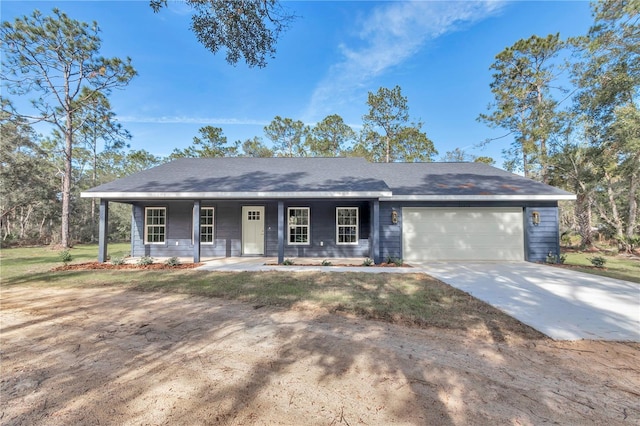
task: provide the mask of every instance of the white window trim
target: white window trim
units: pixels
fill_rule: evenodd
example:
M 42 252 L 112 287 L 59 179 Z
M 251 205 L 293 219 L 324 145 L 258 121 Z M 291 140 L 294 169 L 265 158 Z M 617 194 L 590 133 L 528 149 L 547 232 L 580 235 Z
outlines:
M 149 207 L 145 207 L 144 212 L 144 245 L 167 245 L 167 223 L 168 219 L 167 212 L 167 208 L 159 206 L 151 206 Z M 148 219 L 147 212 L 149 210 L 164 210 L 164 225 L 149 225 L 147 222 L 147 217 Z M 164 229 L 164 241 L 160 242 L 152 242 L 148 240 L 148 230 L 149 226 L 162 226 Z
M 310 207 L 297 207 L 293 206 L 287 208 L 287 214 L 286 218 L 287 224 L 287 245 L 293 245 L 300 246 L 302 245 L 307 246 L 311 245 L 311 222 Z M 307 242 L 291 242 L 291 227 L 288 222 L 290 217 L 290 210 L 307 210 L 308 225 L 294 225 L 297 226 L 307 226 L 307 238 L 308 238 Z
M 216 223 L 215 214 L 215 207 L 211 206 L 207 206 L 203 207 L 200 207 L 200 216 L 202 215 L 202 211 L 207 210 L 211 210 L 212 212 L 212 222 L 211 226 L 212 230 L 212 241 L 210 242 L 204 242 L 200 241 L 201 246 L 202 245 L 214 245 L 215 241 L 215 221 Z M 200 224 L 200 232 L 199 239 L 201 239 L 203 226 L 204 225 Z
M 359 207 L 336 207 L 336 245 L 359 245 Z M 338 221 L 339 219 L 338 210 L 346 210 L 355 209 L 356 211 L 356 225 L 339 225 Z M 339 242 L 339 226 L 351 226 L 351 227 L 355 226 L 355 242 Z

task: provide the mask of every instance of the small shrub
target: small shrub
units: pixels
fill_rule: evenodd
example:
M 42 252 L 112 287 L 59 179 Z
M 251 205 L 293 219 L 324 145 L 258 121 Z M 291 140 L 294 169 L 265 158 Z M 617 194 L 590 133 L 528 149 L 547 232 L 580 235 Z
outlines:
M 329 261 L 325 259 L 325 260 L 322 261 L 321 265 L 324 266 L 331 266 L 332 264 L 333 263 Z
M 168 259 L 164 262 L 166 266 L 174 267 L 178 266 L 181 264 L 180 260 L 176 257 L 175 256 Z
M 373 259 L 367 258 L 363 261 L 362 265 L 365 266 L 372 266 L 374 263 Z
M 126 262 L 125 261 L 123 257 L 113 257 L 110 262 L 111 262 L 112 265 L 122 265 Z
M 558 264 L 565 264 L 567 257 L 567 255 L 566 254 L 562 254 L 558 259 Z
M 397 266 L 402 266 L 404 263 L 402 258 L 389 256 L 386 259 L 386 263 L 389 264 L 394 264 Z
M 557 256 L 551 252 L 550 251 L 546 257 L 546 258 L 545 262 L 549 264 L 556 264 L 558 259 L 557 260 Z
M 283 265 L 285 265 L 289 266 L 294 264 L 293 260 L 289 259 L 286 259 L 283 261 Z
M 140 266 L 144 266 L 153 264 L 154 260 L 152 257 L 148 256 L 142 256 L 137 262 L 138 265 Z
M 59 253 L 60 260 L 65 264 L 65 265 L 72 260 L 72 256 L 69 250 L 64 250 Z
M 598 256 L 591 258 L 587 258 L 591 263 L 594 266 L 598 268 L 603 268 L 607 261 L 604 257 L 600 256 Z

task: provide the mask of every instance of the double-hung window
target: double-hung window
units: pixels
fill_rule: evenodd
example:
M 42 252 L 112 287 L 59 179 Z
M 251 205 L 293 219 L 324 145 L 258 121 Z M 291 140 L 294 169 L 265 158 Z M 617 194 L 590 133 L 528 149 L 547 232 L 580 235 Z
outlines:
M 337 244 L 358 244 L 358 207 L 338 207 L 336 210 L 336 238 Z
M 166 236 L 166 207 L 145 207 L 145 229 L 144 235 L 146 244 L 164 244 Z
M 306 207 L 290 207 L 287 212 L 288 222 L 288 243 L 291 245 L 308 245 L 310 240 L 309 238 L 310 232 L 310 208 Z
M 214 240 L 214 207 L 202 207 L 200 210 L 200 242 L 203 244 L 213 244 Z

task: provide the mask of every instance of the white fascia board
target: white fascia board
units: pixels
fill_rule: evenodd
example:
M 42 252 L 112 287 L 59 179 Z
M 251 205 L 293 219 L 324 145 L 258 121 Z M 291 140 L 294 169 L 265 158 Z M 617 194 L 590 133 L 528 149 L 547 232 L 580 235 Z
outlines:
M 296 191 L 294 192 L 81 192 L 81 198 L 88 198 L 124 199 L 128 200 L 135 199 L 254 199 L 277 198 L 297 199 L 304 198 L 369 198 L 392 197 L 391 191 L 303 191 L 300 192 Z
M 537 195 L 400 195 L 388 197 L 381 197 L 379 201 L 555 201 L 576 200 L 576 194 L 543 195 L 539 194 Z

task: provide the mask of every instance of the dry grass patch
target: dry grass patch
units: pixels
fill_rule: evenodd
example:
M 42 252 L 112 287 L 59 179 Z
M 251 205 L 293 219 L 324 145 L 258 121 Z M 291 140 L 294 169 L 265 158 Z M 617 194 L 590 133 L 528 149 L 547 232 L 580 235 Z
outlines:
M 529 339 L 545 338 L 542 334 L 487 304 L 426 274 L 376 274 L 351 272 L 341 273 L 309 272 L 305 273 L 277 271 L 267 272 L 217 272 L 186 270 L 77 270 L 52 272 L 50 268 L 59 265 L 51 251 L 18 249 L 7 249 L 2 252 L 2 285 L 83 287 L 106 286 L 124 287 L 131 290 L 147 292 L 169 292 L 236 300 L 250 304 L 257 308 L 269 306 L 291 309 L 310 309 L 417 327 L 433 327 L 445 329 L 475 331 L 480 336 L 490 335 L 493 340 L 502 341 L 510 336 Z

